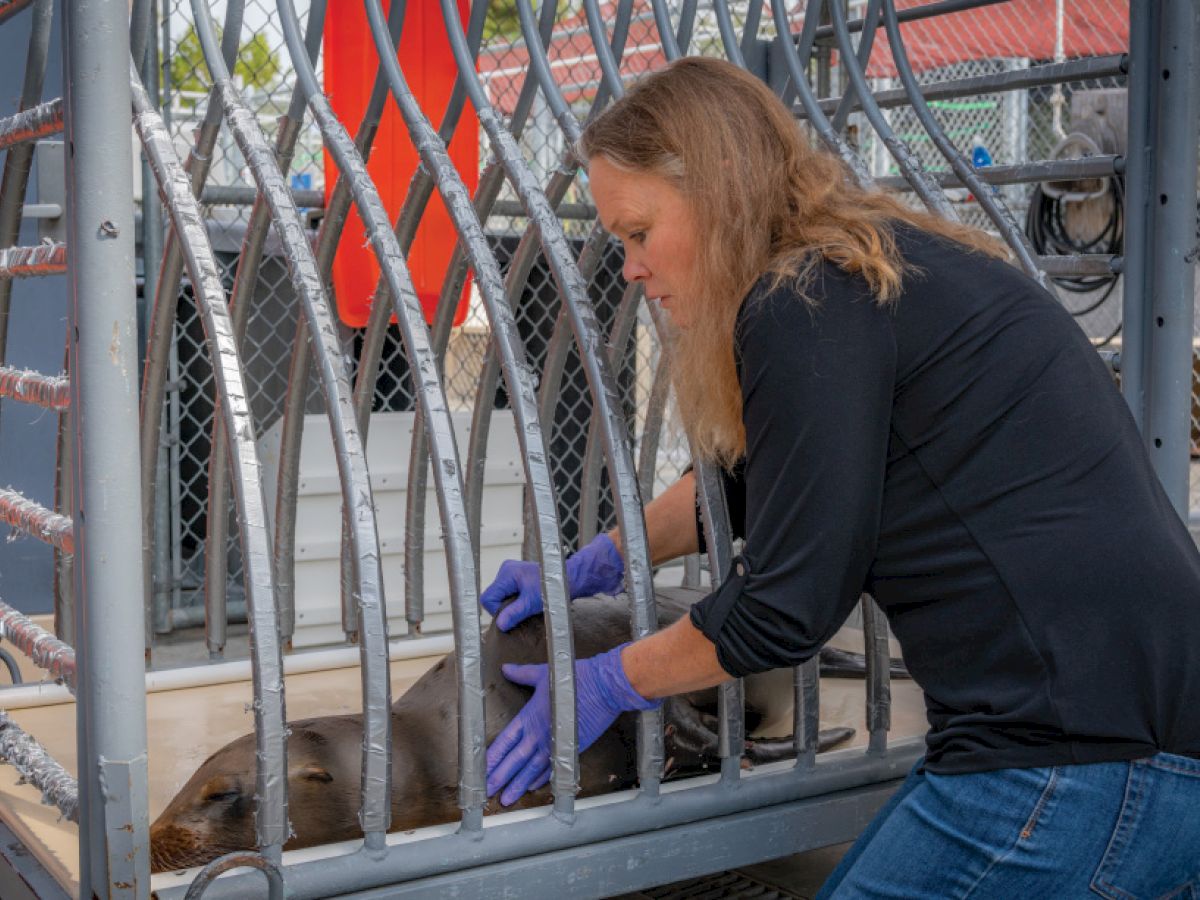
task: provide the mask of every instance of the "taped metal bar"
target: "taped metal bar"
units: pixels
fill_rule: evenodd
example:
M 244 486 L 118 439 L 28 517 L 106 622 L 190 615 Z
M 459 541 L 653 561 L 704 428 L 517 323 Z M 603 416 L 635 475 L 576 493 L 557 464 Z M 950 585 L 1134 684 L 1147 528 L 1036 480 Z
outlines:
M 79 818 L 79 801 L 77 780 L 61 766 L 36 739 L 29 735 L 4 712 L 0 710 L 0 759 L 12 765 L 23 779 L 42 791 L 42 802 L 57 808 L 68 821 L 77 822 Z
M 1087 57 L 1060 63 L 1049 63 L 992 74 L 919 85 L 920 92 L 926 101 L 943 100 L 988 93 L 1006 92 L 1069 82 L 1121 76 L 1128 73 L 1129 59 L 1128 54 L 1116 54 L 1107 56 Z M 909 95 L 903 87 L 873 93 L 874 103 L 882 109 L 909 105 Z M 856 93 L 851 91 L 840 97 L 823 98 L 817 102 L 824 113 L 831 113 L 849 98 L 850 110 L 860 109 Z M 802 109 L 794 111 L 798 118 L 806 118 L 807 113 Z M 899 14 L 903 22 L 903 10 Z
M 544 438 L 537 414 L 533 374 L 528 365 L 496 261 L 488 246 L 471 198 L 439 138 L 412 95 L 389 45 L 378 5 L 366 3 L 372 34 L 393 96 L 426 169 L 431 172 L 473 268 L 492 328 L 493 345 L 501 352 L 506 383 L 512 403 L 528 488 L 536 505 L 553 702 L 569 704 L 569 716 L 553 726 L 552 782 L 556 812 L 571 814 L 577 775 L 573 649 L 554 493 Z M 486 795 L 483 779 L 485 742 L 482 697 L 482 675 L 477 654 L 479 650 L 479 611 L 473 555 L 460 471 L 447 467 L 445 453 L 454 447 L 452 427 L 445 410 L 426 402 L 422 411 L 428 445 L 435 458 L 433 469 L 447 544 L 459 670 L 460 804 L 464 810 L 464 828 L 479 829 Z M 430 348 L 407 344 L 414 357 L 414 372 L 423 364 L 415 353 L 430 354 Z M 414 297 L 414 321 L 424 330 L 424 321 Z M 460 23 L 459 37 L 467 50 Z M 390 288 L 396 298 L 398 284 Z M 410 503 L 424 501 L 410 496 Z
M 907 51 L 900 31 L 894 0 L 883 0 L 883 13 L 889 44 L 897 71 L 910 98 L 912 109 L 922 126 L 958 176 L 971 190 L 1015 255 L 1023 270 L 1044 288 L 1053 293 L 1052 284 L 1037 266 L 1033 249 L 1023 230 L 1016 222 L 1011 212 L 995 192 L 988 190 L 976 175 L 973 167 L 959 152 L 933 117 L 921 93 L 907 55 Z M 835 24 L 840 14 L 835 10 Z
M 424 531 L 429 447 L 423 415 L 417 403 L 410 453 L 404 554 L 405 618 L 413 633 L 419 632 L 424 616 Z M 389 315 L 387 279 L 381 271 L 361 350 L 355 390 L 355 406 L 364 435 L 368 426 Z M 437 370 L 441 371 L 455 312 L 467 274 L 466 263 L 457 241 L 440 295 L 431 339 Z M 401 249 L 407 255 L 421 219 L 435 188 L 432 174 L 423 165 L 415 172 L 393 229 Z M 389 97 L 388 75 L 382 65 L 377 68 L 374 88 L 360 128 L 360 136 L 369 126 L 372 138 Z M 448 145 L 465 110 L 466 94 L 458 75 L 438 129 L 438 138 Z M 467 36 L 473 59 L 477 57 L 486 17 L 486 2 L 479 0 L 472 5 Z M 394 0 L 388 13 L 388 32 L 394 55 L 401 36 L 405 6 L 403 0 Z M 344 600 L 350 573 L 342 566 L 344 629 L 353 628 L 354 611 Z M 518 102 L 513 121 L 524 115 L 521 97 Z M 472 543 L 475 566 L 478 571 L 478 539 Z M 365 162 L 370 149 L 370 141 L 359 147 Z
M 932 179 L 923 164 L 895 134 L 879 108 L 874 103 L 864 70 L 858 64 L 846 25 L 845 12 L 840 2 L 813 0 L 819 10 L 822 3 L 829 9 L 844 71 L 849 77 L 862 105 L 862 111 L 893 157 L 905 177 L 930 211 L 953 221 L 958 221 L 958 215 L 943 193 Z M 814 12 L 810 4 L 809 15 Z
M 67 261 L 65 244 L 53 243 L 24 247 L 11 247 L 0 250 L 0 281 L 17 278 L 34 277 L 65 274 Z
M 884 755 L 842 754 L 839 759 L 824 759 L 801 779 L 790 765 L 742 779 L 733 791 L 724 783 L 681 786 L 656 798 L 638 794 L 627 801 L 579 810 L 569 827 L 552 815 L 490 827 L 483 842 L 466 833 L 431 837 L 422 841 L 418 854 L 410 843 L 389 846 L 383 859 L 368 856 L 365 851 L 287 866 L 284 870 L 293 900 L 308 900 L 402 883 L 423 877 L 565 849 L 729 815 L 791 801 L 865 787 L 885 781 L 902 779 L 925 751 L 922 739 L 893 744 Z M 250 875 L 218 881 L 211 890 L 213 900 L 251 896 L 258 881 Z M 177 900 L 184 895 L 181 888 L 158 891 L 161 900 Z
M 828 119 L 818 106 L 817 99 L 809 83 L 807 71 L 823 0 L 809 0 L 797 47 L 790 39 L 779 40 L 792 89 L 796 90 L 809 121 L 824 145 L 844 163 L 857 183 L 864 187 L 872 185 L 872 179 L 864 163 L 833 128 Z M 790 31 L 790 21 L 785 0 L 770 0 L 773 17 L 778 34 L 787 35 Z
M 74 540 L 73 523 L 70 518 L 50 510 L 10 489 L 0 489 L 0 520 L 66 553 L 74 553 Z
M 178 237 L 172 226 L 168 231 L 157 275 L 154 302 L 146 335 L 145 360 L 141 393 L 141 427 L 139 444 L 142 467 L 141 487 L 143 502 L 143 565 L 146 576 L 147 591 L 151 591 L 152 538 L 154 534 L 158 484 L 157 475 L 163 406 L 168 369 L 172 364 L 173 340 L 184 260 Z M 190 189 L 194 196 L 201 192 L 208 176 L 222 121 L 222 111 L 217 100 L 215 86 L 209 89 L 204 119 L 195 134 L 195 142 L 182 166 L 189 177 Z M 221 51 L 227 66 L 232 65 L 237 53 L 244 2 L 227 3 Z M 153 597 L 148 594 L 145 605 L 153 610 Z M 178 479 L 174 470 L 171 479 Z
M 16 145 L 34 141 L 57 134 L 64 129 L 62 98 L 58 98 L 21 111 L 14 115 L 0 120 L 0 150 L 5 150 Z
M 793 668 L 794 705 L 794 742 L 797 754 L 796 767 L 807 771 L 815 768 L 819 739 L 820 701 L 819 655 L 815 655 L 801 665 Z
M 20 612 L 4 602 L 0 602 L 0 633 L 30 659 L 34 664 L 48 672 L 52 677 L 63 681 L 70 690 L 74 693 L 77 679 L 75 653 L 73 648 L 45 630 Z
M 890 657 L 887 624 L 885 617 L 872 598 L 864 594 L 861 602 L 866 663 L 866 717 L 869 734 L 869 753 L 883 753 L 887 746 L 887 732 L 890 727 L 891 696 L 890 691 Z
M 215 185 L 204 186 L 198 198 L 203 205 L 225 206 L 254 206 L 259 198 L 258 192 L 251 187 Z M 321 209 L 325 207 L 325 195 L 323 191 L 292 188 L 291 193 L 296 206 Z
M 273 814 L 281 817 L 286 835 L 286 723 L 282 660 L 278 637 L 278 620 L 274 600 L 264 481 L 258 457 L 243 367 L 225 300 L 218 267 L 208 239 L 206 225 L 187 175 L 177 161 L 169 134 L 141 84 L 137 71 L 131 60 L 130 73 L 135 126 L 168 211 L 188 271 L 203 324 L 217 392 L 216 415 L 224 421 L 223 441 L 213 444 L 212 458 L 225 457 L 233 468 L 250 636 L 256 733 L 258 814 L 256 821 L 258 840 L 266 847 L 275 843 L 277 832 L 270 829 Z
M 1036 260 L 1038 267 L 1048 276 L 1108 276 L 1120 274 L 1123 269 L 1123 258 L 1119 256 L 1100 254 L 1069 256 L 1037 256 Z
M 66 376 L 49 376 L 27 370 L 20 370 L 5 366 L 0 366 L 0 396 L 54 410 L 63 410 L 70 407 L 70 382 Z
M 1077 159 L 1040 161 L 1016 165 L 999 165 L 973 170 L 975 176 L 980 182 L 990 185 L 1002 185 L 1091 178 L 1111 177 L 1125 174 L 1126 158 L 1121 156 L 1102 155 Z M 928 173 L 935 183 L 942 187 L 960 187 L 966 185 L 955 172 L 938 171 Z M 893 176 L 880 177 L 877 182 L 880 187 L 906 190 L 909 186 L 905 179 Z
M 210 657 L 219 658 L 223 653 L 227 635 L 228 537 L 228 457 L 220 452 L 210 456 L 209 481 L 209 501 L 205 553 L 205 582 L 206 636 Z M 270 212 L 266 201 L 260 197 L 255 201 L 243 238 L 229 303 L 233 346 L 240 348 L 244 340 L 270 221 Z M 286 113 L 279 121 L 275 145 L 275 153 L 281 173 L 289 170 L 304 116 L 304 98 L 297 88 Z M 325 4 L 321 2 L 314 5 L 310 16 L 306 50 L 311 58 L 319 51 L 319 39 L 324 19 Z M 225 446 L 225 423 L 222 415 L 214 414 L 211 447 Z M 291 630 L 283 634 L 284 646 L 290 646 Z
M 8 148 L 4 164 L 3 177 L 0 181 L 0 248 L 7 248 L 16 244 L 19 238 L 25 195 L 35 147 L 34 143 L 27 141 Z M 20 111 L 30 110 L 40 100 L 43 90 L 53 15 L 53 0 L 34 0 L 24 78 L 19 101 Z M 12 280 L 0 277 L 0 364 L 6 362 L 10 304 L 13 286 Z M 58 107 L 58 117 L 61 122 L 61 101 Z
M 491 106 L 475 74 L 456 5 L 452 0 L 442 0 L 441 6 L 452 51 L 481 125 L 508 177 L 536 227 L 555 282 L 565 303 L 595 408 L 601 417 L 610 482 L 613 486 L 627 570 L 626 583 L 632 598 L 633 638 L 642 638 L 656 629 L 656 619 L 647 539 L 631 452 L 631 445 L 614 377 L 600 348 L 603 340 L 579 269 L 575 264 L 563 230 L 544 194 L 539 190 L 513 137 L 505 130 L 501 118 Z M 663 753 L 660 711 L 645 711 L 639 718 L 639 777 L 644 791 L 656 795 L 661 777 Z M 554 696 L 555 720 L 574 712 L 565 708 L 563 696 Z

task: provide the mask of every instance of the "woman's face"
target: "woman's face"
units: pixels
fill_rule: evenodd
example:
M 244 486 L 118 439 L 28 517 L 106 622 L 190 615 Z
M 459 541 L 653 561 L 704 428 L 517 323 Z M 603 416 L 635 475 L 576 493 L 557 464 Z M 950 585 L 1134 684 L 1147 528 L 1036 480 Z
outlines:
M 602 156 L 595 156 L 589 163 L 589 183 L 600 220 L 606 229 L 622 241 L 625 257 L 623 275 L 627 282 L 641 282 L 648 299 L 658 299 L 677 327 L 684 328 L 689 324 L 697 257 L 697 230 L 691 208 L 682 193 L 665 179 L 655 175 L 622 171 Z

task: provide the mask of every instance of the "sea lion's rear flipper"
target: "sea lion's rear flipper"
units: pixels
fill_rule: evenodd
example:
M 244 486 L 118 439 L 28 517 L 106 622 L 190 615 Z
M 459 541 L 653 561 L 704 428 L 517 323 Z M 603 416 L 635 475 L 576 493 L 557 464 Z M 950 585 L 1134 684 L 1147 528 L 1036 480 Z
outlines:
M 753 764 L 760 764 L 795 758 L 796 754 L 794 739 L 790 737 L 746 740 L 745 758 Z M 822 753 L 834 748 L 853 737 L 856 733 L 855 728 L 840 726 L 819 731 L 817 752 Z
M 862 654 L 826 646 L 819 651 L 820 677 L 851 678 L 863 678 L 866 673 L 866 657 Z M 892 657 L 890 661 L 890 673 L 892 678 L 912 678 L 902 659 Z

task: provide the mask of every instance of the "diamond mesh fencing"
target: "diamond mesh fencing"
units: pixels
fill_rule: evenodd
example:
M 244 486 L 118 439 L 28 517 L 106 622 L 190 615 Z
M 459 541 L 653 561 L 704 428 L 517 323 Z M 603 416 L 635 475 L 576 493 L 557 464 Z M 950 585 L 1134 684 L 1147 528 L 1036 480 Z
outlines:
M 1128 0 L 1064 0 L 1058 14 L 1054 2 L 1015 1 L 906 23 L 901 28 L 919 81 L 924 85 L 981 77 L 1006 78 L 1039 64 L 1117 55 L 1128 50 Z M 978 165 L 1005 166 L 1090 153 L 1124 154 L 1124 76 L 1118 73 L 1061 84 L 963 93 L 929 102 L 934 117 L 960 150 Z M 178 475 L 176 538 L 177 570 L 184 574 L 177 605 L 200 604 L 213 388 L 197 317 L 185 287 L 176 329 L 178 376 L 168 406 L 172 464 Z M 1118 179 L 1096 179 L 1089 183 L 1065 185 L 1054 196 L 1036 184 L 1016 184 L 995 188 L 1043 253 L 1068 252 L 1120 253 L 1122 195 Z M 296 318 L 294 296 L 283 260 L 269 248 L 257 281 L 244 353 L 257 429 L 263 434 L 281 415 Z M 645 450 L 653 459 L 652 494 L 675 480 L 690 460 L 685 436 L 668 400 L 661 434 L 647 434 L 661 352 L 648 312 L 642 307 L 629 341 L 614 352 L 622 399 L 636 442 L 635 459 Z M 579 489 L 592 406 L 573 350 L 549 435 L 566 542 L 614 524 L 611 502 L 601 501 L 597 522 L 581 522 Z M 204 116 L 208 79 L 186 1 L 166 0 L 160 20 L 164 114 L 183 153 Z M 251 0 L 247 7 L 234 73 L 269 137 L 291 99 L 293 79 L 273 3 Z M 578 121 L 586 119 L 602 79 L 584 11 L 572 0 L 559 0 L 555 29 L 547 50 L 552 72 Z M 490 12 L 477 67 L 491 100 L 502 114 L 512 116 L 528 71 L 528 58 L 513 5 L 495 1 Z M 449 400 L 457 411 L 473 409 L 490 332 L 479 297 L 472 291 L 465 320 L 452 331 L 444 366 Z M 1096 345 L 1120 348 L 1121 284 L 1119 276 L 1058 279 L 1059 297 Z M 516 311 L 534 370 L 538 372 L 559 313 L 558 294 L 546 264 L 538 259 Z M 546 102 L 538 96 L 520 136 L 520 147 L 542 185 L 561 167 L 567 143 Z M 649 2 L 633 2 L 619 66 L 626 83 L 666 62 Z M 374 402 L 376 411 L 412 410 L 414 398 L 394 325 L 385 350 Z M 213 236 L 230 286 L 250 206 L 208 205 Z M 500 261 L 505 267 L 528 223 L 507 184 L 485 226 Z M 604 328 L 611 327 L 623 294 L 620 247 L 611 241 L 589 287 Z M 941 173 L 949 167 L 907 105 L 884 105 L 883 116 L 928 168 Z M 323 191 L 325 183 L 320 135 L 307 120 L 289 173 L 294 190 Z M 874 177 L 886 179 L 899 171 L 861 112 L 850 112 L 845 134 Z M 738 35 L 751 15 L 758 15 L 757 42 L 744 43 L 748 61 L 773 78 L 771 43 L 776 34 L 769 4 L 757 11 L 746 1 L 730 6 Z M 839 97 L 849 84 L 833 37 L 819 35 L 811 76 L 819 97 Z M 585 177 L 569 187 L 560 210 L 568 237 L 580 248 L 595 219 Z M 214 153 L 210 186 L 252 188 L 245 162 L 224 130 Z M 716 14 L 708 3 L 700 3 L 687 52 L 725 57 Z M 882 27 L 874 37 L 866 72 L 874 93 L 900 87 Z M 950 188 L 949 196 L 962 219 L 982 227 L 991 227 L 978 202 L 963 188 Z M 352 360 L 361 346 L 362 332 L 344 327 L 344 350 Z M 236 541 L 230 541 L 230 590 L 236 594 L 240 580 Z M 805 3 L 791 4 L 791 32 L 800 31 Z M 846 11 L 852 20 L 865 14 L 866 0 L 851 0 Z M 320 412 L 319 394 L 310 386 L 308 412 Z M 490 152 L 481 136 L 479 166 L 489 163 Z M 506 405 L 503 387 L 485 402 Z M 1093 142 L 1082 147 L 1069 136 L 1081 132 Z M 1200 503 L 1200 482 L 1193 478 L 1193 505 Z M 616 6 L 604 6 L 611 33 Z M 681 2 L 671 2 L 673 22 L 679 19 Z M 224 3 L 213 3 L 214 17 L 222 19 Z M 314 226 L 322 210 L 310 210 Z

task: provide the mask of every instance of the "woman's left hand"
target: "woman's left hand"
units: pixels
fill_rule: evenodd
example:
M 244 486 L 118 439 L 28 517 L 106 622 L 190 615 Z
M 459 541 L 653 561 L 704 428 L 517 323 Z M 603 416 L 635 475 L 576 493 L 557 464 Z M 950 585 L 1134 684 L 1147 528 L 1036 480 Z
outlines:
M 533 696 L 493 742 L 487 752 L 487 793 L 489 798 L 503 789 L 501 804 L 511 806 L 527 791 L 535 790 L 548 783 L 551 773 L 551 712 L 549 698 L 549 673 L 547 664 L 505 664 L 501 671 L 511 682 L 535 688 Z M 621 712 L 656 708 L 662 701 L 644 699 L 630 685 L 621 661 L 621 652 L 625 644 L 599 655 L 576 662 L 576 695 L 578 719 L 579 752 L 586 750 L 607 730 Z

